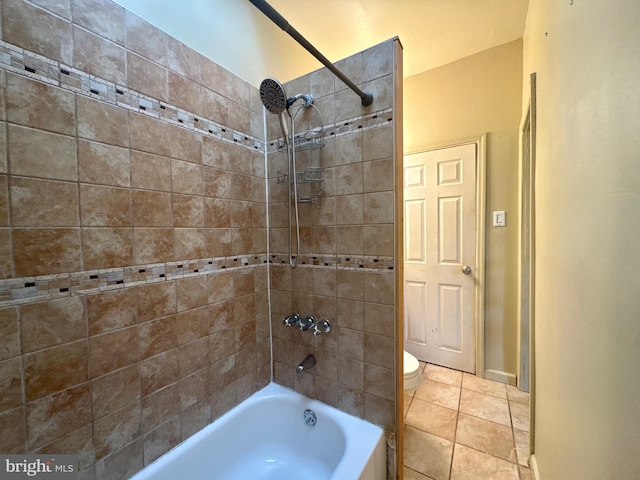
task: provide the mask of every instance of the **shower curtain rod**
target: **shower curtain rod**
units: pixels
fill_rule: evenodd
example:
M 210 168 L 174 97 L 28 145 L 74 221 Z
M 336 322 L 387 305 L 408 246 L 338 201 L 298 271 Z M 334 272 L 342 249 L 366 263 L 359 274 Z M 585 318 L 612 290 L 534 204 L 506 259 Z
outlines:
M 360 96 L 363 106 L 368 106 L 372 104 L 374 96 L 370 93 L 365 93 L 360 89 L 325 57 L 309 42 L 294 28 L 290 25 L 286 19 L 264 0 L 248 0 L 257 8 L 278 26 L 287 33 L 309 52 L 318 60 L 356 93 Z

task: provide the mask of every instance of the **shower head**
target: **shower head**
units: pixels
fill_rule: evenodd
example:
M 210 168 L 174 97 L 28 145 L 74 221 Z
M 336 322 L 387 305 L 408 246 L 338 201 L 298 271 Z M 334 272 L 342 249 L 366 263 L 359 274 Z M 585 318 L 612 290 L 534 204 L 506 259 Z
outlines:
M 288 109 L 288 100 L 283 86 L 276 80 L 272 78 L 267 78 L 261 82 L 260 89 L 260 96 L 264 106 L 270 112 L 279 116 L 279 120 L 285 143 L 289 146 L 289 130 L 285 113 L 292 117 Z
M 283 86 L 276 80 L 272 78 L 263 79 L 259 89 L 262 102 L 269 112 L 276 114 L 282 113 L 287 107 L 287 97 Z

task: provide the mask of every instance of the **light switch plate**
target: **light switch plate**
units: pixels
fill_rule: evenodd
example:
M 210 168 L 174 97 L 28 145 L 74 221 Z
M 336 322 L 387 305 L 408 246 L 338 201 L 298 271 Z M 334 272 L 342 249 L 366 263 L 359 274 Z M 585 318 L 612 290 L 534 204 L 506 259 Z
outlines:
M 494 211 L 493 214 L 493 226 L 498 227 L 502 227 L 506 226 L 506 212 L 504 211 Z

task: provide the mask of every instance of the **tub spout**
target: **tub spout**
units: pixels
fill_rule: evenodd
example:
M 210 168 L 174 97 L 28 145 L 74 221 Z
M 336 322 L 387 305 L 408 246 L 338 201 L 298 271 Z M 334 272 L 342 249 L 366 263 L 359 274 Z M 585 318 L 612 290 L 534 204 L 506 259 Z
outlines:
M 297 375 L 302 375 L 303 372 L 312 368 L 316 365 L 316 361 L 315 357 L 311 354 L 309 354 L 298 366 L 296 370 Z

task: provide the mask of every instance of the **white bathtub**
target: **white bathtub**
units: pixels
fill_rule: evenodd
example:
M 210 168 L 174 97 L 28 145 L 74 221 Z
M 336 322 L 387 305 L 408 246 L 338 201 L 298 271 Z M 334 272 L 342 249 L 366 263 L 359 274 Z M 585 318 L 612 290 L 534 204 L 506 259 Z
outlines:
M 276 384 L 271 383 L 217 420 L 192 436 L 133 476 L 131 480 L 332 480 L 386 480 L 386 447 L 383 431 L 378 427 Z M 317 418 L 316 426 L 306 426 L 304 415 L 306 409 L 314 410 Z

